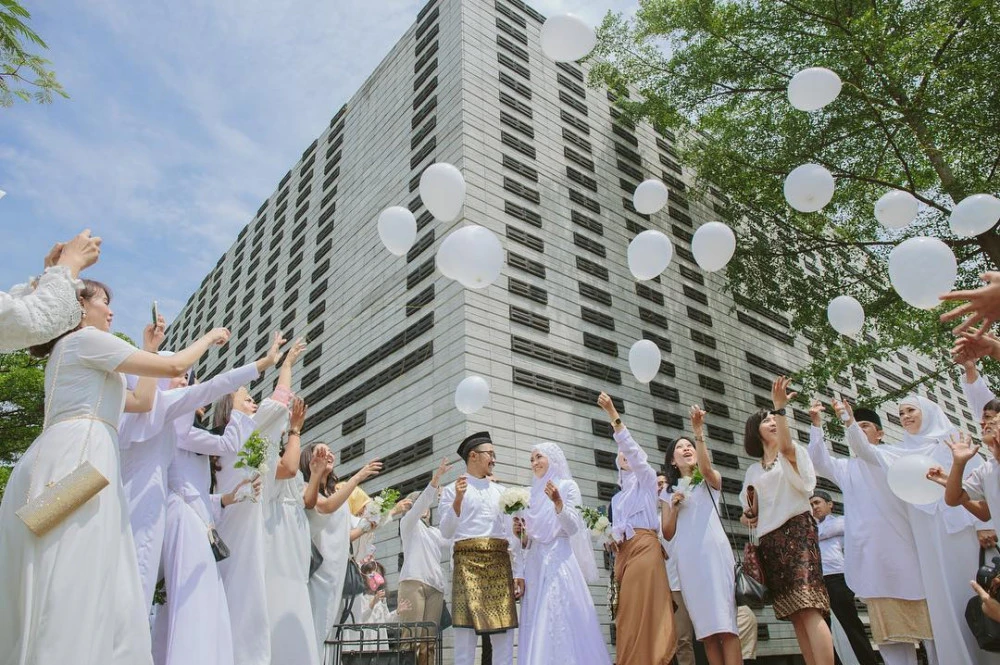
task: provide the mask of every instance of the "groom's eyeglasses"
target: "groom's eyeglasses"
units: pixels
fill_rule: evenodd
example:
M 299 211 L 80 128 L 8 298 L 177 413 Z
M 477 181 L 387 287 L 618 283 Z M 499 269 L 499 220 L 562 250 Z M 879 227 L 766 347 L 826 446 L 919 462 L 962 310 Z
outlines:
M 486 455 L 493 459 L 496 459 L 496 454 L 494 450 L 477 450 L 472 452 L 483 455 Z

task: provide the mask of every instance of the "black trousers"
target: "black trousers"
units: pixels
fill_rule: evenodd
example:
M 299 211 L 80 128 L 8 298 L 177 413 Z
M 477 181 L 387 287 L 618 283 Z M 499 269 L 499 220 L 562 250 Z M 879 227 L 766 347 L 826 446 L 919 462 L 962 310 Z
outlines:
M 855 593 L 848 587 L 843 574 L 824 575 L 824 581 L 830 597 L 831 609 L 844 630 L 847 636 L 856 657 L 861 665 L 877 665 L 876 657 L 858 614 L 855 602 Z

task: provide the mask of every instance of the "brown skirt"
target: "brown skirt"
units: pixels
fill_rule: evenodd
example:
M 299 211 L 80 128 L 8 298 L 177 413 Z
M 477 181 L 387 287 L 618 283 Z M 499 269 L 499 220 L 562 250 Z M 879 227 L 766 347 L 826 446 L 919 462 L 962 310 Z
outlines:
M 615 619 L 616 633 L 617 665 L 668 665 L 676 651 L 677 643 L 673 618 L 672 597 L 666 573 L 663 550 L 654 530 L 636 529 L 634 537 L 619 544 L 615 565 L 615 578 L 619 583 L 619 603 Z
M 787 619 L 794 613 L 803 609 L 818 609 L 827 617 L 830 609 L 829 597 L 823 578 L 817 528 L 810 513 L 806 512 L 789 519 L 779 528 L 761 537 L 757 550 L 767 587 L 772 593 L 775 616 L 779 619 Z
M 504 539 L 488 538 L 473 538 L 456 541 L 454 545 L 452 603 L 452 621 L 455 628 L 471 628 L 480 634 L 503 632 L 518 626 L 511 564 L 508 541 Z

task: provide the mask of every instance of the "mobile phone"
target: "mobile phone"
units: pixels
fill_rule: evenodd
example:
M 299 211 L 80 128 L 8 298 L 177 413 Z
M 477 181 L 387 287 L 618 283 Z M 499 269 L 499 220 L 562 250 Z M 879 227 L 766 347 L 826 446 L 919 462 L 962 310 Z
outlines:
M 158 317 L 159 319 L 157 302 L 154 300 L 152 304 L 151 312 L 152 314 L 152 322 L 155 328 L 158 323 Z

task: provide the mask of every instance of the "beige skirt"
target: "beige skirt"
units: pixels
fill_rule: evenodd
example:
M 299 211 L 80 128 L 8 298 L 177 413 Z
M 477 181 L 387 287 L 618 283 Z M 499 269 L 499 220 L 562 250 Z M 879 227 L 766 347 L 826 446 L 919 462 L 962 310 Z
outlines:
M 933 635 L 926 600 L 907 600 L 888 598 L 874 598 L 863 600 L 867 605 L 873 639 L 877 645 L 898 642 L 916 644 L 924 640 L 933 639 Z

